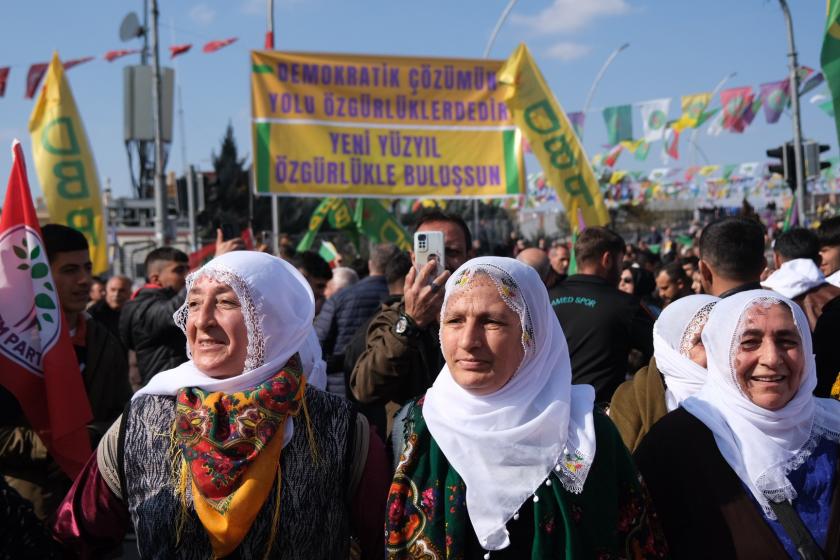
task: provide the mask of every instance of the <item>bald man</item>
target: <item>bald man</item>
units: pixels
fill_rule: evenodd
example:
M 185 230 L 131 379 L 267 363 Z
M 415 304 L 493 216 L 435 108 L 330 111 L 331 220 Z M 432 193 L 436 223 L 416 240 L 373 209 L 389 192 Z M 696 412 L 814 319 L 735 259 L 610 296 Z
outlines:
M 556 284 L 557 278 L 552 267 L 547 253 L 541 249 L 532 247 L 524 249 L 515 257 L 520 261 L 530 266 L 536 270 L 547 289 L 551 289 Z
M 88 308 L 88 313 L 95 319 L 107 327 L 114 334 L 119 338 L 119 320 L 122 308 L 129 299 L 131 295 L 131 290 L 132 282 L 127 276 L 117 275 L 109 278 L 105 285 L 105 297 Z

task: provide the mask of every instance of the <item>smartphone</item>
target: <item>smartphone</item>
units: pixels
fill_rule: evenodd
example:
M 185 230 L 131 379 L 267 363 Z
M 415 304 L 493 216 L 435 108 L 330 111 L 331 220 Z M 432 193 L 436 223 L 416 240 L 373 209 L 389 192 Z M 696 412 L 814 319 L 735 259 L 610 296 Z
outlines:
M 445 269 L 445 259 L 444 236 L 442 231 L 424 231 L 414 233 L 414 253 L 415 265 L 418 273 L 425 267 L 429 260 L 435 260 L 437 265 L 434 277 L 440 276 Z
M 221 227 L 223 238 L 223 240 L 227 240 L 236 238 L 238 236 L 234 227 L 233 224 L 227 223 L 222 223 Z

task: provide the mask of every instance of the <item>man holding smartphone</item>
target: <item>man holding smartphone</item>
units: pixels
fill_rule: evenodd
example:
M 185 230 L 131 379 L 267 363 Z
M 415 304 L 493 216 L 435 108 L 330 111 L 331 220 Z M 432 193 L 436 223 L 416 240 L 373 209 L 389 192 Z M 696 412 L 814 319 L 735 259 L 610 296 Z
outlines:
M 449 275 L 469 259 L 468 251 L 471 246 L 471 235 L 464 220 L 456 215 L 434 211 L 423 215 L 418 222 L 417 232 L 442 232 L 444 241 L 444 272 L 436 277 L 437 262 L 432 258 L 418 271 L 414 265 L 406 276 L 403 298 L 395 303 L 382 306 L 371 322 L 367 332 L 366 348 L 356 363 L 350 378 L 350 387 L 356 399 L 364 404 L 385 404 L 389 431 L 393 414 L 407 401 L 422 394 L 431 386 L 444 363 L 439 343 L 438 322 L 444 294 L 443 288 Z

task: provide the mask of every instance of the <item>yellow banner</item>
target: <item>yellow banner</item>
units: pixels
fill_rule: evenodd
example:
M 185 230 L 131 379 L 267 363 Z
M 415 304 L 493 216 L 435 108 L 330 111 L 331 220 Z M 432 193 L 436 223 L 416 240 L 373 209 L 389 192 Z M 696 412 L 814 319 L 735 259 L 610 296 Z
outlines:
M 251 54 L 252 131 L 255 159 L 255 192 L 289 196 L 393 198 L 464 198 L 513 197 L 524 191 L 524 168 L 520 137 L 504 100 L 506 88 L 496 82 L 496 74 L 503 61 L 290 53 L 254 50 Z
M 511 86 L 507 93 L 506 101 L 519 128 L 523 131 L 543 169 L 547 180 L 556 190 L 574 230 L 578 228 L 576 215 L 581 212 L 586 226 L 605 225 L 610 221 L 597 180 L 587 158 L 564 111 L 554 97 L 525 45 L 521 43 L 498 74 L 498 81 L 502 84 Z
M 45 81 L 30 117 L 29 123 L 35 167 L 52 221 L 72 227 L 82 232 L 89 242 L 94 275 L 108 271 L 107 245 L 98 177 L 84 127 L 57 53 L 55 53 L 48 68 Z

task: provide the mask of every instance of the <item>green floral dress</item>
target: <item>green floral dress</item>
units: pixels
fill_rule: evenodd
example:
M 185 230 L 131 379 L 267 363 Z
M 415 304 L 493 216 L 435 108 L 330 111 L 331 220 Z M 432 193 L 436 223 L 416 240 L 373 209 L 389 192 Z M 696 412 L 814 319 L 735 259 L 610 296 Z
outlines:
M 605 415 L 599 412 L 594 417 L 598 450 L 581 494 L 568 492 L 553 472 L 507 524 L 511 545 L 505 549 L 491 552 L 489 558 L 545 559 L 550 558 L 583 559 L 634 559 L 667 557 L 667 549 L 660 525 L 650 504 L 649 496 L 615 427 Z M 404 426 L 405 443 L 390 491 L 387 505 L 386 544 L 389 559 L 453 560 L 486 558 L 470 523 L 466 506 L 466 487 L 461 477 L 450 465 L 428 430 L 422 412 L 423 398 L 410 405 Z

